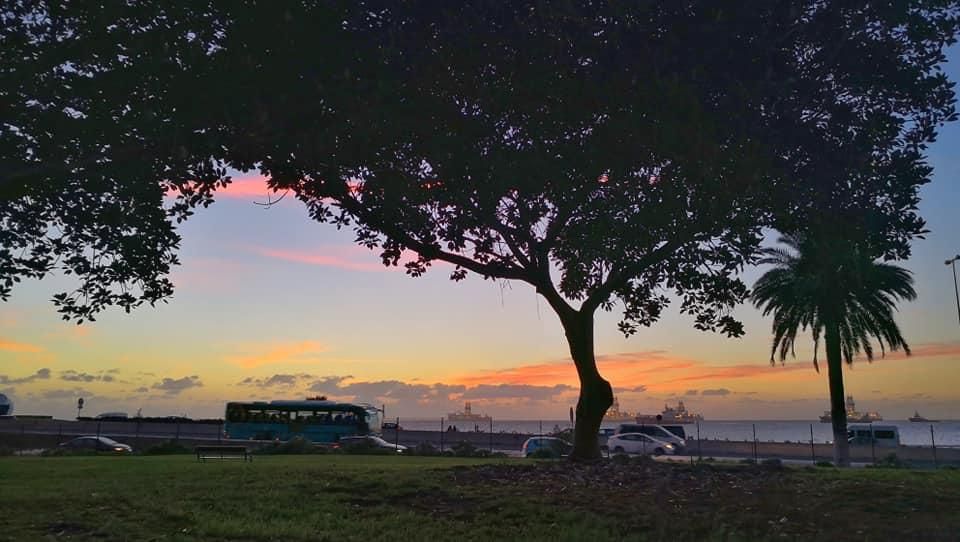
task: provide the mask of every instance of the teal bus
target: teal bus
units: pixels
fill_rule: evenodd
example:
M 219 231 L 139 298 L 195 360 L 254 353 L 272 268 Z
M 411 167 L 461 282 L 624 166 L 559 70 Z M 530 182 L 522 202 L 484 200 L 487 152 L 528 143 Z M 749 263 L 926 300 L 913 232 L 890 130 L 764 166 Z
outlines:
M 344 403 L 319 399 L 287 400 L 240 402 L 229 402 L 226 406 L 224 433 L 226 438 L 244 440 L 276 440 L 285 441 L 295 437 L 302 437 L 316 443 L 336 443 L 341 437 L 376 434 L 381 430 L 380 411 L 371 405 Z

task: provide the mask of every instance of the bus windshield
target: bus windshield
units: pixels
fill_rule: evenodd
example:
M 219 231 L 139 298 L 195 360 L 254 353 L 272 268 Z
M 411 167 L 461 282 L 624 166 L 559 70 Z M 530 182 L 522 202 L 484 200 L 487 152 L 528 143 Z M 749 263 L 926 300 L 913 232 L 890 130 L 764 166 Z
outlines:
M 231 402 L 226 404 L 225 427 L 225 436 L 230 439 L 257 440 L 287 440 L 299 436 L 318 443 L 334 443 L 344 436 L 354 436 L 380 432 L 380 416 L 376 408 L 369 405 L 345 403 L 322 400 Z

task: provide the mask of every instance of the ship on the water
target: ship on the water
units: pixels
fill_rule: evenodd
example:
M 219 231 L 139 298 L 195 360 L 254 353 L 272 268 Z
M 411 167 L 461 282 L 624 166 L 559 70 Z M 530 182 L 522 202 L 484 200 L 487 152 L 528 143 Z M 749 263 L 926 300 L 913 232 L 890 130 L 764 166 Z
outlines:
M 846 413 L 848 422 L 857 423 L 869 423 L 883 420 L 882 416 L 877 411 L 870 411 L 862 413 L 857 411 L 855 407 L 855 403 L 852 396 L 848 395 L 846 399 Z M 824 423 L 832 423 L 832 412 L 828 410 L 820 417 L 820 421 Z
M 636 423 L 649 423 L 653 424 L 670 423 L 690 424 L 704 420 L 702 415 L 689 412 L 684 405 L 683 401 L 679 401 L 677 408 L 671 407 L 667 404 L 661 414 L 657 415 L 650 415 L 638 414 L 635 419 Z
M 485 422 L 489 423 L 492 419 L 489 415 L 472 413 L 471 402 L 466 402 L 463 412 L 448 413 L 447 420 L 453 422 Z
M 929 419 L 924 417 L 920 415 L 916 410 L 914 415 L 907 419 L 911 422 L 921 422 L 934 423 L 939 422 L 939 420 Z
M 630 422 L 634 421 L 634 414 L 620 410 L 618 399 L 614 397 L 612 406 L 607 411 L 603 418 L 603 422 Z

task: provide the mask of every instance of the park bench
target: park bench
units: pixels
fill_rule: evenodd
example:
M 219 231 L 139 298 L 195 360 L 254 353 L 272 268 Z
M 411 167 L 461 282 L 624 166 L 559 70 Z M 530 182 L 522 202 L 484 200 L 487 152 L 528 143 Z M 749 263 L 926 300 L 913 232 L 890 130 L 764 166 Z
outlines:
M 253 457 L 245 446 L 229 445 L 203 445 L 195 447 L 195 451 L 198 461 L 204 462 L 208 459 L 218 459 L 222 460 L 231 459 L 237 459 L 245 461 L 252 461 Z

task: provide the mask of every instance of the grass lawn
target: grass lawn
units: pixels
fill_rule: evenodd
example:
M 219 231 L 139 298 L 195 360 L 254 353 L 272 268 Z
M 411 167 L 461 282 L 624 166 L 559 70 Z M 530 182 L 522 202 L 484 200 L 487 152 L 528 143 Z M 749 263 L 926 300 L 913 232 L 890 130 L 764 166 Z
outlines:
M 231 462 L 196 463 L 192 456 L 0 458 L 0 540 L 433 540 L 812 540 L 960 540 L 960 471 L 793 469 L 672 465 L 640 461 L 610 461 L 581 467 L 563 462 L 374 456 L 315 455 L 311 456 L 258 456 L 253 463 Z

